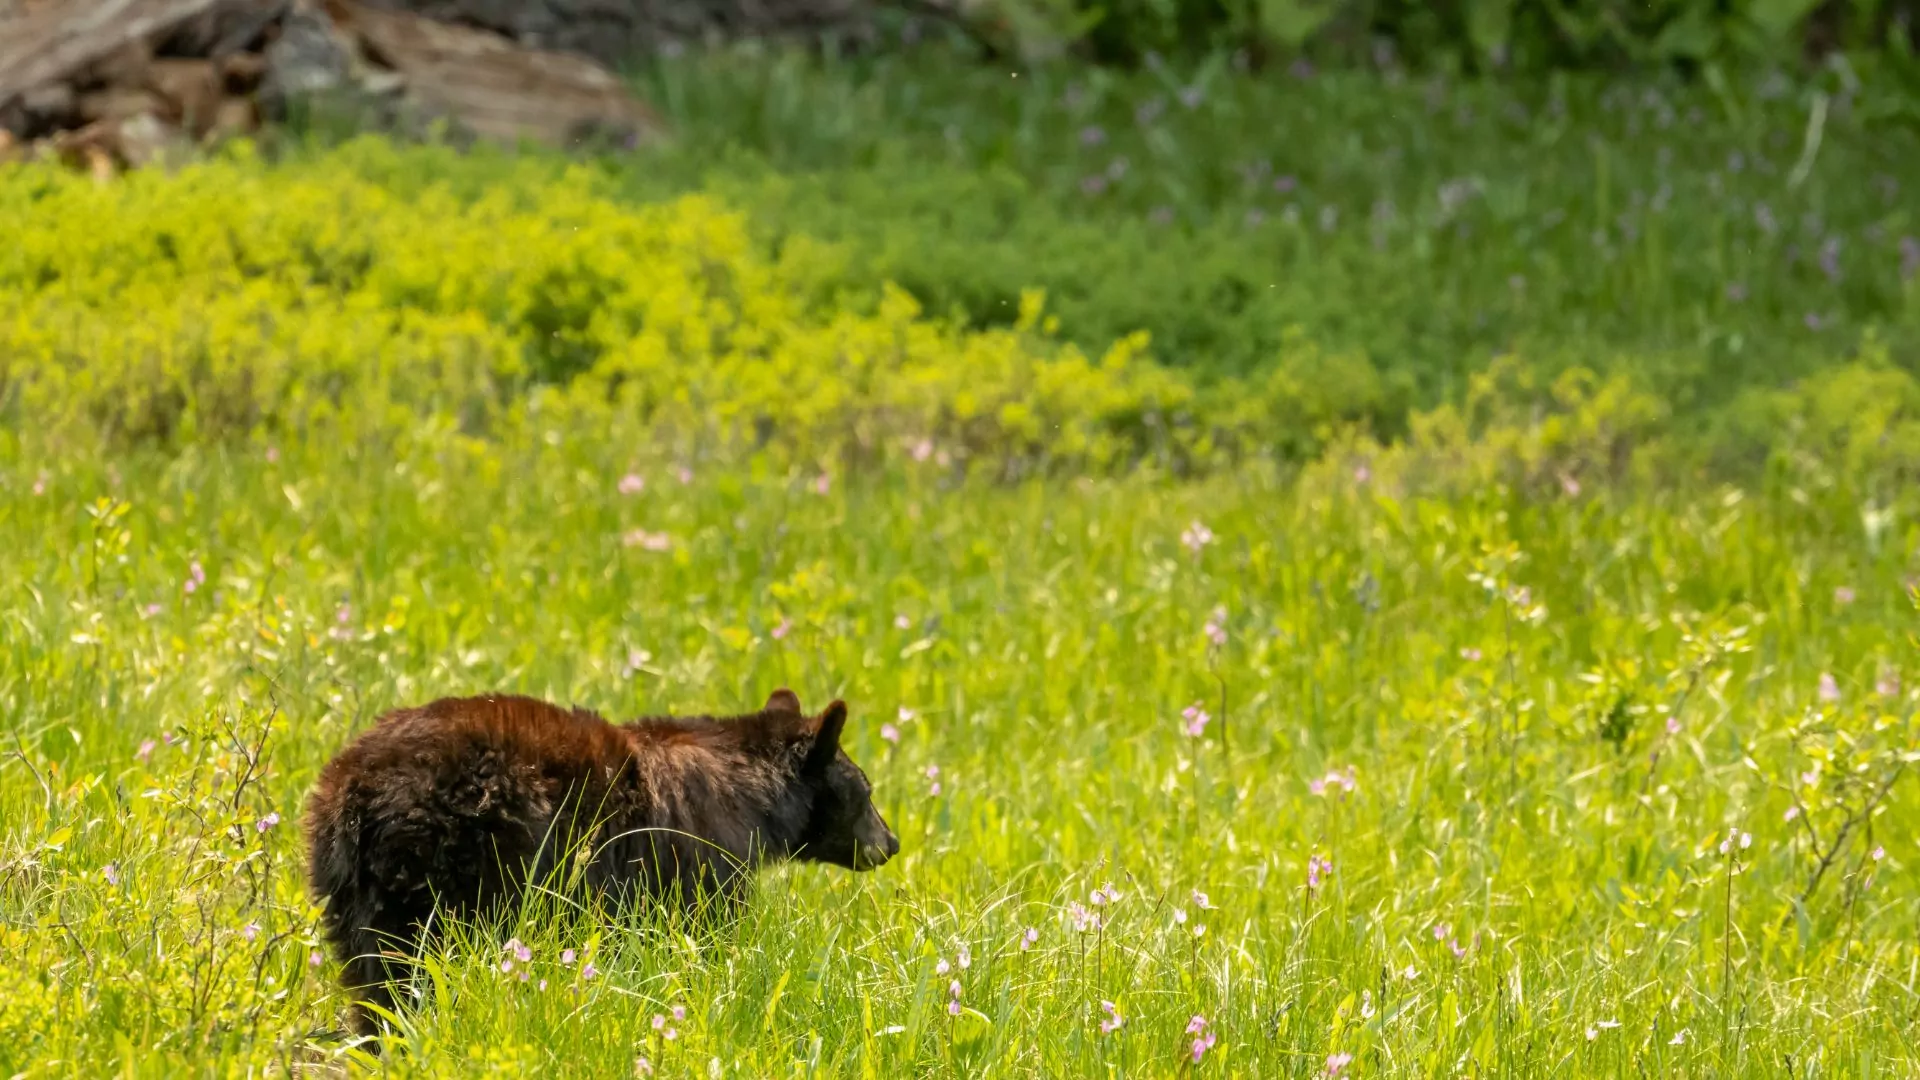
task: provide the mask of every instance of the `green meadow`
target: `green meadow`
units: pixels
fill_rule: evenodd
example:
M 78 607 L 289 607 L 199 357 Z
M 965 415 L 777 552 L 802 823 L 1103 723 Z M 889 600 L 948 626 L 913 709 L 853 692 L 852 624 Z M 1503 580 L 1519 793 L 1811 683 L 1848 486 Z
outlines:
M 1920 582 L 1920 225 L 1911 210 L 1920 143 L 1892 91 L 1783 77 L 1511 83 L 1198 70 L 995 72 L 913 55 L 838 67 L 786 57 L 701 56 L 634 73 L 682 132 L 668 147 L 583 160 L 285 135 L 104 186 L 42 166 L 0 168 L 0 752 L 0 1076 L 1902 1076 L 1920 1069 L 1920 798 L 1915 585 Z M 740 923 L 708 933 L 648 913 L 598 920 L 542 895 L 506 924 L 463 926 L 418 965 L 421 1000 L 373 1056 L 342 1033 L 343 1000 L 304 885 L 301 809 L 320 765 L 383 711 L 444 695 L 511 689 L 622 716 L 753 710 L 779 685 L 852 707 L 847 739 L 903 849 L 875 873 L 770 866 Z

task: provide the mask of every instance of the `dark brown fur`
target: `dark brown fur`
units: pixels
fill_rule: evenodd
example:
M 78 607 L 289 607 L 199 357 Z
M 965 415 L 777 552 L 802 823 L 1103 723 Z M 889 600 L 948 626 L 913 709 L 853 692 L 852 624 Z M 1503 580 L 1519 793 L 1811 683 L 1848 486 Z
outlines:
M 796 858 L 868 870 L 898 853 L 898 842 L 872 804 L 869 782 L 838 745 L 847 709 L 837 700 L 817 719 L 804 716 L 797 696 L 782 688 L 760 712 L 735 717 L 647 718 L 616 726 L 591 712 L 512 695 L 448 699 L 388 713 L 323 768 L 307 812 L 311 888 L 325 906 L 324 930 L 345 968 L 343 982 L 357 997 L 390 1011 L 394 1006 L 387 956 L 412 954 L 437 920 L 493 912 L 518 900 L 526 884 L 562 870 L 574 885 L 614 901 L 732 905 L 744 898 L 752 868 L 763 860 Z M 373 1015 L 356 1004 L 354 1030 L 371 1031 Z

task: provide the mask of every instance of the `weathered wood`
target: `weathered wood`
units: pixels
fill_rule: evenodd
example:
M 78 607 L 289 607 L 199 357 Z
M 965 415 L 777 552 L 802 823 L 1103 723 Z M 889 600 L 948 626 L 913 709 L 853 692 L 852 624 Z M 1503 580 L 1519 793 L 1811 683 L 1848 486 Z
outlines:
M 430 111 L 448 114 L 479 136 L 507 140 L 523 138 L 560 144 L 586 127 L 624 131 L 643 138 L 659 133 L 662 124 L 612 72 L 583 57 L 520 46 L 494 33 L 372 7 L 349 0 L 328 0 L 327 8 L 342 29 L 357 37 L 371 58 L 402 76 L 408 97 Z
M 44 84 L 62 79 L 128 45 L 147 40 L 215 7 L 223 0 L 68 0 L 64 2 L 0 1 L 0 105 Z

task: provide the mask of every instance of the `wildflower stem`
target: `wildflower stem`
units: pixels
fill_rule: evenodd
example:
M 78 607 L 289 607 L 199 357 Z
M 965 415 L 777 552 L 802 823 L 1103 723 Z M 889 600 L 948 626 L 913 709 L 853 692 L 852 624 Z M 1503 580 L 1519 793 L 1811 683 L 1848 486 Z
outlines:
M 1511 731 L 1508 739 L 1507 752 L 1509 768 L 1509 785 L 1508 796 L 1510 800 L 1517 790 L 1517 747 L 1519 735 L 1518 690 L 1517 664 L 1515 656 L 1512 613 L 1513 597 L 1508 593 L 1502 606 L 1508 682 L 1507 695 L 1507 712 Z M 1503 587 L 1510 590 L 1511 586 L 1503 581 Z
M 1737 841 L 1738 833 L 1737 828 L 1727 842 L 1726 878 L 1723 917 L 1723 939 L 1722 946 L 1723 974 L 1721 1000 L 1722 1022 L 1722 1042 L 1724 1046 L 1730 1026 L 1732 1009 L 1731 990 L 1732 961 L 1731 956 L 1733 881 L 1737 865 L 1739 846 Z
M 1237 802 L 1237 788 L 1234 781 L 1229 734 L 1228 707 L 1228 686 L 1223 674 L 1218 670 L 1216 653 L 1214 662 L 1210 665 L 1220 688 L 1219 720 L 1223 762 L 1223 770 L 1228 783 L 1230 801 Z
M 1869 819 L 1876 808 L 1886 797 L 1905 770 L 1906 762 L 1897 764 L 1874 791 L 1865 804 L 1857 810 L 1850 810 L 1812 872 L 1796 903 L 1796 909 L 1804 909 L 1820 886 L 1824 878 L 1844 849 L 1847 840 L 1860 823 Z M 1790 911 L 1783 919 L 1783 924 L 1793 915 Z

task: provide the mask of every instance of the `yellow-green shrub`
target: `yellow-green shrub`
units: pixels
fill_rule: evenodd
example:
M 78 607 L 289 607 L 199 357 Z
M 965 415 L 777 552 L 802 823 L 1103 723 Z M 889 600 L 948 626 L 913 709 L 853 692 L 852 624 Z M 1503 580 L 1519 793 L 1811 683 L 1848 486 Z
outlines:
M 1748 470 L 1770 464 L 1817 484 L 1830 484 L 1838 477 L 1907 483 L 1920 476 L 1920 380 L 1893 363 L 1884 344 L 1870 335 L 1855 360 L 1825 369 L 1787 388 L 1747 391 L 1729 408 L 1709 434 L 1708 450 L 1721 470 Z
M 1585 368 L 1568 368 L 1550 379 L 1514 356 L 1503 356 L 1471 378 L 1464 402 L 1413 415 L 1407 439 L 1387 446 L 1361 433 L 1350 433 L 1309 470 L 1311 484 L 1324 490 L 1351 486 L 1354 475 L 1391 493 L 1456 493 L 1499 486 L 1534 494 L 1557 492 L 1577 494 L 1588 484 L 1647 478 L 1643 474 L 1669 462 L 1662 436 L 1668 408 L 1624 374 L 1602 377 Z
M 436 188 L 404 200 L 363 176 L 367 160 L 409 153 L 361 146 L 294 167 L 264 165 L 245 150 L 171 174 L 145 173 L 105 186 L 37 167 L 0 171 L 0 219 L 11 241 L 0 253 L 0 372 L 16 422 L 98 432 L 116 440 L 180 440 L 341 422 L 362 430 L 437 412 L 479 427 L 512 416 L 527 395 L 581 423 L 612 409 L 631 421 L 730 439 L 769 438 L 819 450 L 925 440 L 959 451 L 1105 463 L 1136 455 L 1157 440 L 1178 448 L 1210 441 L 1170 420 L 1195 397 L 1187 381 L 1141 358 L 1145 337 L 1122 339 L 1097 360 L 1050 338 L 1036 292 L 1013 327 L 974 333 L 925 316 L 908 294 L 888 286 L 878 304 L 821 312 L 816 283 L 832 253 L 790 241 L 776 258 L 756 249 L 740 217 L 702 196 L 652 206 L 619 203 L 583 168 L 556 175 L 504 173 L 499 189 L 470 200 Z

